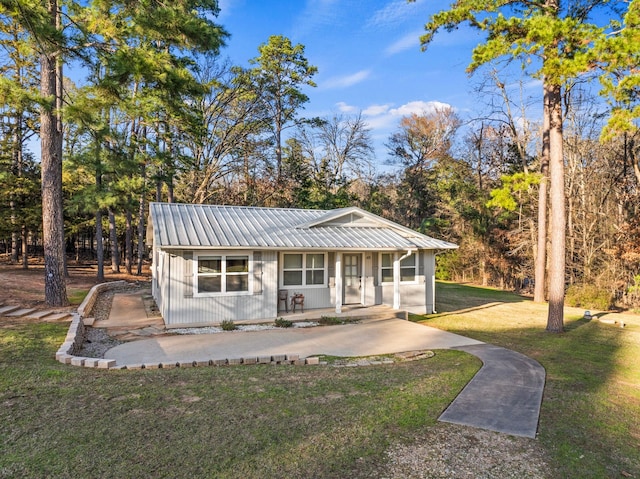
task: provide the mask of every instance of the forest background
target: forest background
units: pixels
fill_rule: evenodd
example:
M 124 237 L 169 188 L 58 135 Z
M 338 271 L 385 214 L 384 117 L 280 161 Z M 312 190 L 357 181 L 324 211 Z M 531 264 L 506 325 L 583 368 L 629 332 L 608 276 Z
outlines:
M 541 167 L 544 141 L 542 120 L 529 114 L 539 110 L 511 86 L 531 79 L 526 69 L 515 79 L 505 62 L 491 61 L 474 74 L 478 98 L 487 104 L 484 113 L 468 119 L 447 106 L 403 117 L 386 142 L 387 157 L 376 157 L 369 127 L 361 115 L 338 114 L 323 118 L 304 118 L 304 106 L 313 94 L 315 68 L 305 56 L 304 46 L 278 35 L 265 39 L 248 67 L 233 65 L 219 53 L 229 37 L 215 19 L 219 9 L 216 1 L 128 2 L 97 0 L 89 2 L 1 1 L 0 6 L 0 111 L 2 134 L 0 142 L 0 251 L 25 267 L 46 250 L 42 219 L 51 203 L 44 201 L 44 149 L 33 148 L 52 113 L 59 136 L 65 250 L 69 259 L 97 261 L 99 278 L 104 276 L 104 265 L 140 274 L 148 253 L 145 236 L 149 201 L 158 201 L 328 209 L 355 205 L 429 235 L 457 243 L 461 248 L 438 257 L 438 278 L 532 291 L 538 228 L 539 189 L 546 176 Z M 566 282 L 568 304 L 593 308 L 640 307 L 640 135 L 637 125 L 638 101 L 637 54 L 639 17 L 636 1 L 616 3 L 605 30 L 607 39 L 626 42 L 601 46 L 601 59 L 616 51 L 631 63 L 608 60 L 566 80 L 562 92 L 566 212 Z M 53 90 L 44 91 L 43 76 L 49 67 Z M 589 12 L 568 8 L 563 14 L 588 17 Z M 568 2 L 572 5 L 605 6 L 608 2 Z M 74 70 L 77 84 L 64 74 L 64 68 Z M 384 173 L 375 170 L 382 162 L 387 165 Z M 78 68 L 85 76 L 78 82 Z

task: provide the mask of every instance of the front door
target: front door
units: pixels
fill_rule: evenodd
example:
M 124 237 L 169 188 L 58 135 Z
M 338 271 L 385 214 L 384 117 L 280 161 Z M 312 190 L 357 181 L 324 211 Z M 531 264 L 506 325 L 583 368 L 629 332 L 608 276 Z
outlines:
M 343 260 L 344 264 L 344 299 L 343 304 L 361 304 L 361 255 L 357 254 L 344 254 Z

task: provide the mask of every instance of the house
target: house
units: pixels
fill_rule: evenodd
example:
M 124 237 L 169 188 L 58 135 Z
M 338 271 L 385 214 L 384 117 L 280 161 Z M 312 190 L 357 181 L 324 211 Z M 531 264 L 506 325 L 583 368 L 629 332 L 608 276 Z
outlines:
M 333 308 L 338 315 L 345 305 L 371 306 L 384 304 L 396 309 L 408 308 L 427 314 L 435 311 L 435 256 L 438 251 L 458 248 L 454 244 L 432 238 L 355 207 L 332 210 L 316 210 L 163 203 L 151 203 L 148 237 L 152 244 L 152 291 L 167 328 L 218 324 L 224 320 L 275 320 L 295 293 L 304 295 L 304 309 Z

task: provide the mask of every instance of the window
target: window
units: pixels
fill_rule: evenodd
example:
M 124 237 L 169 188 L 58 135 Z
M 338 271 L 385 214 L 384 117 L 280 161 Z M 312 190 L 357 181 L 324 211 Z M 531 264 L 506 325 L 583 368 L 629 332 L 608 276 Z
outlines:
M 412 282 L 416 281 L 417 257 L 417 253 L 412 253 L 411 255 L 401 260 L 400 265 L 400 282 Z M 393 263 L 394 253 L 381 253 L 381 283 L 393 283 Z
M 202 294 L 217 293 L 221 294 L 228 293 L 240 293 L 249 291 L 249 275 L 250 257 L 247 255 L 212 255 L 210 256 L 201 256 L 197 257 L 197 293 Z
M 325 253 L 287 253 L 282 255 L 282 286 L 321 286 L 326 284 L 325 274 L 326 270 L 325 263 Z

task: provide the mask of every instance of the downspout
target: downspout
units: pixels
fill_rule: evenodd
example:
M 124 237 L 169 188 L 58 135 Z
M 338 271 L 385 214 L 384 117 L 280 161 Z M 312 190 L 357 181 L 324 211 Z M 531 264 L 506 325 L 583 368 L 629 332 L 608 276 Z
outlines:
M 412 249 L 407 249 L 406 254 L 396 260 L 394 257 L 394 286 L 393 305 L 393 309 L 399 310 L 400 308 L 400 264 L 402 260 L 408 257 L 416 251 Z

